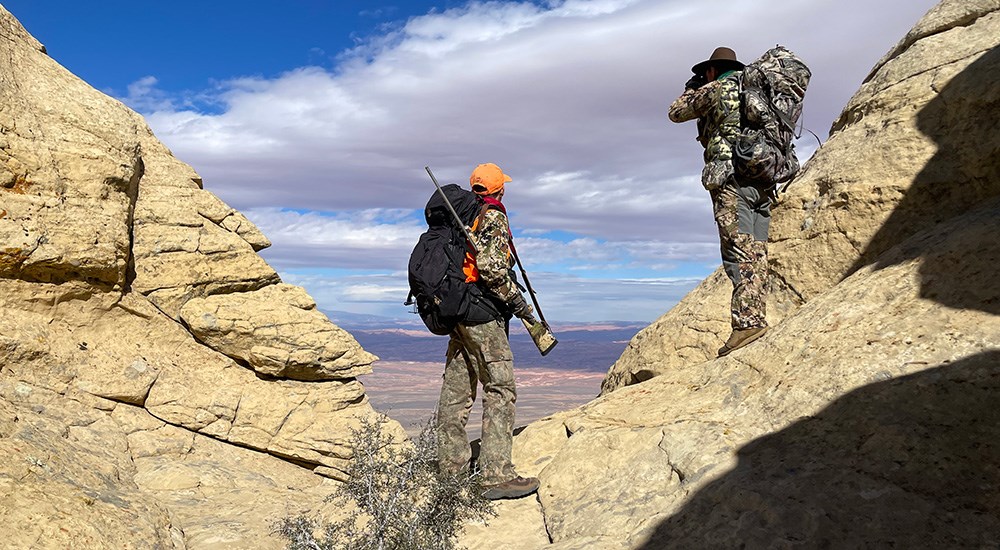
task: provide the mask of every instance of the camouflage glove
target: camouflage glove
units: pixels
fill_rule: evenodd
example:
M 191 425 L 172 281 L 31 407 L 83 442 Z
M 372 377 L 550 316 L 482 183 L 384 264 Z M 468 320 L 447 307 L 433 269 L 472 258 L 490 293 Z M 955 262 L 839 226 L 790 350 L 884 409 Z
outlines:
M 735 171 L 731 160 L 715 160 L 707 163 L 702 172 L 702 183 L 705 189 L 711 191 L 723 187 L 726 182 L 734 177 Z
M 532 318 L 533 312 L 531 305 L 527 303 L 527 302 L 521 293 L 516 293 L 514 297 L 509 304 L 512 309 L 512 313 L 520 319 L 528 319 Z
M 700 75 L 696 74 L 689 79 L 685 84 L 685 90 L 692 90 L 697 89 L 708 83 L 704 75 Z

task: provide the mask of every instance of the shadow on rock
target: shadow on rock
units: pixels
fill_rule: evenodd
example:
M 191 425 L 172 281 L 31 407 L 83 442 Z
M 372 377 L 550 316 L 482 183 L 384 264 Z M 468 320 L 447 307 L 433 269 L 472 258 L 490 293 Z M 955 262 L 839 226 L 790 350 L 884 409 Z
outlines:
M 919 231 L 981 207 L 1000 196 L 1000 89 L 995 76 L 1000 73 L 1000 47 L 994 47 L 953 78 L 917 115 L 917 127 L 938 145 L 937 152 L 918 174 L 906 195 L 871 240 L 858 260 L 847 273 L 852 273 L 873 262 L 878 269 L 926 254 L 926 249 L 914 247 L 901 253 L 882 256 L 885 252 Z M 999 278 L 987 276 L 962 279 L 948 276 L 949 262 L 925 262 L 921 269 L 923 287 L 921 296 L 954 308 L 975 309 L 1000 315 Z M 958 253 L 975 257 L 983 241 L 967 239 L 967 249 Z
M 690 548 L 997 548 L 1000 541 L 1000 351 L 990 351 L 951 364 L 860 388 L 837 400 L 814 417 L 805 418 L 783 430 L 751 442 L 739 451 L 737 468 L 699 491 L 682 510 L 663 522 L 643 549 Z

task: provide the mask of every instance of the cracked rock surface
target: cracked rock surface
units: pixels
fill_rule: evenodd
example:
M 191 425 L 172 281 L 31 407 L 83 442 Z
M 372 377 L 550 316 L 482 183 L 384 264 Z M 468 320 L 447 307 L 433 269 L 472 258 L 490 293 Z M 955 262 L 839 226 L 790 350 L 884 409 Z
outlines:
M 371 373 L 371 363 L 378 358 L 363 350 L 350 334 L 331 323 L 325 315 L 316 309 L 316 304 L 303 288 L 279 283 L 256 291 L 227 294 L 191 299 L 181 309 L 181 318 L 198 340 L 215 350 L 245 362 L 255 371 L 268 376 L 303 380 L 349 379 L 358 375 Z
M 0 219 L 0 520 L 0 537 L 13 548 L 283 548 L 283 542 L 269 534 L 273 520 L 306 511 L 337 517 L 322 500 L 344 476 L 351 456 L 349 430 L 374 413 L 356 376 L 370 372 L 374 357 L 321 313 L 303 289 L 285 284 L 257 253 L 271 243 L 247 218 L 204 189 L 200 176 L 155 138 L 142 117 L 75 77 L 52 60 L 11 14 L 0 6 Z

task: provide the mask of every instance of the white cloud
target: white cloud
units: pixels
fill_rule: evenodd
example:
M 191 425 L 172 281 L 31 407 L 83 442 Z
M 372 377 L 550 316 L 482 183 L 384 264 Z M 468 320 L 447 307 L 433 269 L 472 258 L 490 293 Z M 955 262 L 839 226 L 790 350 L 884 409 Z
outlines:
M 340 275 L 305 274 L 278 272 L 284 282 L 304 287 L 314 299 L 320 309 L 327 311 L 343 311 L 353 313 L 373 314 L 391 317 L 401 317 L 407 314 L 408 308 L 402 304 L 406 299 L 408 291 L 405 272 L 362 276 Z
M 822 135 L 870 67 L 932 2 L 899 2 L 864 7 L 865 18 L 856 16 L 861 2 L 789 2 L 779 10 L 762 9 L 755 1 L 703 2 L 637 1 L 569 1 L 547 8 L 528 3 L 487 2 L 413 18 L 386 42 L 372 41 L 367 52 L 347 58 L 336 72 L 310 67 L 292 69 L 275 79 L 248 77 L 228 81 L 218 90 L 223 112 L 201 114 L 154 108 L 148 119 L 161 139 L 203 174 L 207 185 L 236 207 L 281 206 L 332 210 L 380 207 L 406 208 L 421 202 L 428 188 L 421 168 L 428 163 L 449 179 L 463 180 L 473 165 L 489 158 L 518 176 L 513 186 L 534 186 L 549 175 L 587 173 L 592 181 L 608 183 L 602 191 L 636 194 L 659 192 L 664 201 L 704 193 L 690 181 L 701 161 L 692 125 L 672 125 L 665 120 L 666 106 L 681 88 L 691 65 L 707 56 L 720 40 L 732 44 L 746 60 L 778 41 L 789 45 L 811 63 L 815 76 L 806 100 L 805 122 Z M 536 216 L 560 210 L 560 197 L 572 196 L 577 189 L 568 184 L 542 186 L 528 212 Z M 622 233 L 634 238 L 650 231 L 628 226 Z M 709 20 L 713 32 L 703 31 Z
M 667 311 L 700 282 L 703 277 L 683 278 L 637 278 L 633 279 L 580 277 L 573 273 L 540 272 L 531 274 L 531 282 L 546 318 L 551 323 L 565 323 L 607 320 L 626 320 L 653 321 Z
M 175 111 L 176 107 L 172 98 L 167 94 L 157 88 L 158 79 L 153 76 L 146 76 L 130 84 L 127 89 L 127 95 L 124 101 L 138 110 L 150 112 Z
M 261 252 L 278 270 L 291 270 L 307 268 L 376 271 L 404 271 L 411 251 L 426 226 L 405 211 L 380 209 L 331 214 L 292 211 L 268 208 L 245 210 L 245 215 L 272 240 L 272 247 Z M 718 243 L 713 241 L 691 242 L 683 240 L 629 241 L 601 241 L 587 236 L 563 240 L 536 235 L 516 238 L 516 247 L 528 270 L 542 266 L 551 269 L 559 265 L 574 266 L 574 270 L 623 271 L 643 271 L 671 269 L 679 262 L 706 262 L 718 255 Z
M 299 212 L 270 208 L 244 210 L 244 214 L 272 240 L 272 247 L 261 252 L 267 260 L 282 269 L 307 267 L 367 270 L 405 269 L 408 257 L 419 236 L 427 227 L 409 216 L 410 212 L 390 209 L 373 209 L 343 213 L 325 214 L 318 212 Z

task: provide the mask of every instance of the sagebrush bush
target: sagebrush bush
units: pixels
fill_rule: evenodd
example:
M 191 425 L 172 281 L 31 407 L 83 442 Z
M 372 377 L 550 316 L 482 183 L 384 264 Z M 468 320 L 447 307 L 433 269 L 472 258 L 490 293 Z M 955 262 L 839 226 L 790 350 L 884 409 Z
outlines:
M 359 428 L 352 431 L 353 459 L 348 469 L 349 479 L 326 499 L 342 505 L 354 504 L 353 511 L 346 519 L 331 523 L 300 515 L 279 520 L 274 530 L 289 541 L 288 550 L 453 550 L 464 521 L 485 520 L 495 515 L 493 504 L 482 496 L 484 490 L 477 475 L 465 472 L 452 476 L 438 470 L 436 424 L 433 418 L 426 423 L 415 441 L 397 442 L 386 428 L 389 418 L 381 414 L 374 419 L 363 419 Z

